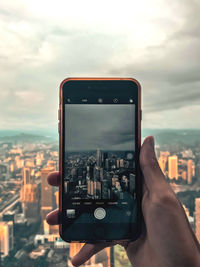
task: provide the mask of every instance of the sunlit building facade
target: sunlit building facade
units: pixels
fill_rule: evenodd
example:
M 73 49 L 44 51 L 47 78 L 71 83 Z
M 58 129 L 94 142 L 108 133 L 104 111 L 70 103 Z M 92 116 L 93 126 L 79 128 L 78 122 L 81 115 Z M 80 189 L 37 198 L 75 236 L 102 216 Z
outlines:
M 168 159 L 168 176 L 170 179 L 174 179 L 174 177 L 177 181 L 178 177 L 178 157 L 175 155 L 171 156 L 169 156 Z
M 9 253 L 13 248 L 13 222 L 11 221 L 7 222 L 0 222 L 0 252 L 2 256 L 3 257 L 7 256 Z

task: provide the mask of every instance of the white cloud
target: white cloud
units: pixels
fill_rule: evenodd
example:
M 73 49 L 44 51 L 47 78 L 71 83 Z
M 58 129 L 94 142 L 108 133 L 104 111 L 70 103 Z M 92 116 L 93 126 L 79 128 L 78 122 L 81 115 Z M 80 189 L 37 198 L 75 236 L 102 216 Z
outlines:
M 0 47 L 0 112 L 1 128 L 26 128 L 25 124 L 31 127 L 54 127 L 57 121 L 58 89 L 60 82 L 65 78 L 71 76 L 133 76 L 141 82 L 143 89 L 144 127 L 157 127 L 167 125 L 171 127 L 199 127 L 197 116 L 197 108 L 190 108 L 189 117 L 185 116 L 188 120 L 180 120 L 184 109 L 185 115 L 191 105 L 196 107 L 199 98 L 197 94 L 199 87 L 199 38 L 196 15 L 200 9 L 197 2 L 188 3 L 184 1 L 158 0 L 127 1 L 67 1 L 63 0 L 57 1 L 21 0 L 16 2 L 8 0 L 0 3 L 0 34 L 1 38 Z M 190 115 L 193 119 L 189 119 Z

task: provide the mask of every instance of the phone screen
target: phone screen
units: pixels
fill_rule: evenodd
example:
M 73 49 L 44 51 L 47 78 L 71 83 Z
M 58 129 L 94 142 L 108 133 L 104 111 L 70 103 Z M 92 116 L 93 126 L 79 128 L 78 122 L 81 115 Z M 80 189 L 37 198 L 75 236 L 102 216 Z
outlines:
M 142 221 L 141 203 L 142 191 L 142 182 L 139 165 L 139 154 L 141 138 L 141 126 L 140 122 L 141 118 L 141 92 L 139 83 L 136 80 L 127 78 L 89 78 L 83 79 L 75 78 L 71 78 L 63 81 L 60 88 L 60 109 L 61 113 L 60 144 L 60 169 L 62 176 L 61 199 L 61 203 L 60 207 L 61 215 L 60 233 L 62 238 L 66 241 L 90 242 L 120 240 L 136 240 L 141 233 Z
M 120 104 L 117 99 L 114 99 L 112 104 L 104 104 L 102 99 L 98 99 L 97 103 L 93 104 L 84 102 L 74 104 L 69 98 L 67 103 L 64 106 L 65 119 L 64 128 L 65 137 L 64 152 L 64 174 L 63 199 L 64 213 L 69 228 L 76 224 L 85 226 L 83 231 L 86 231 L 85 235 L 82 233 L 83 239 L 86 235 L 90 239 L 98 238 L 103 239 L 105 235 L 107 239 L 120 238 L 129 238 L 132 227 L 136 224 L 137 203 L 136 199 L 135 180 L 135 112 L 136 106 L 133 99 L 127 99 L 127 103 Z M 77 238 L 82 235 L 77 233 Z M 70 230 L 67 235 L 70 236 Z

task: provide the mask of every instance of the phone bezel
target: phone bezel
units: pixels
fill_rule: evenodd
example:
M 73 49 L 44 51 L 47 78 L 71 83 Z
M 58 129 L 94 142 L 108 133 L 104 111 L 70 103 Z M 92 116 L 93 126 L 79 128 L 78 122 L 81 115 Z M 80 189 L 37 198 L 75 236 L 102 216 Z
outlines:
M 139 165 L 139 154 L 141 146 L 141 87 L 138 81 L 132 78 L 68 78 L 63 80 L 60 86 L 60 90 L 59 91 L 60 95 L 59 100 L 59 116 L 60 120 L 59 125 L 59 170 L 61 178 L 59 189 L 59 214 L 62 214 L 63 210 L 62 204 L 63 202 L 63 178 L 62 174 L 63 170 L 63 164 L 64 138 L 64 127 L 63 123 L 65 98 L 66 87 L 70 84 L 73 88 L 74 92 L 80 91 L 85 93 L 84 88 L 91 87 L 86 89 L 92 91 L 96 90 L 98 91 L 101 86 L 101 91 L 106 90 L 111 86 L 119 86 L 122 88 L 133 86 L 133 82 L 137 87 L 137 96 L 136 115 L 135 128 L 136 126 L 135 135 L 135 152 L 137 149 L 135 164 L 136 162 L 136 177 L 137 197 L 137 205 L 138 209 L 137 216 L 137 228 L 138 226 L 137 236 L 131 239 L 121 240 L 119 241 L 135 240 L 140 236 L 143 218 L 142 217 L 141 200 L 142 202 L 142 178 L 141 171 Z M 68 242 L 94 242 L 94 240 L 90 240 L 86 239 L 82 240 L 69 240 L 64 238 L 63 233 L 63 228 L 62 215 L 61 220 L 59 225 L 59 229 L 60 235 L 62 239 Z M 99 241 L 112 241 L 111 240 L 104 240 L 96 240 Z M 118 241 L 120 239 L 115 239 L 114 241 Z

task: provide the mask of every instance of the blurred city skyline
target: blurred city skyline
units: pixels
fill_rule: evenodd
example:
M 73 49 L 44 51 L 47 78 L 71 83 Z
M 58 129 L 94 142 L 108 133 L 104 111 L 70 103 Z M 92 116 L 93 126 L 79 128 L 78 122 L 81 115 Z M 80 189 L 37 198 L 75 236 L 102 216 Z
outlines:
M 199 44 L 199 17 L 200 5 L 198 1 L 183 1 L 159 0 L 134 2 L 129 0 L 124 3 L 113 1 L 101 1 L 97 8 L 97 2 L 87 1 L 77 3 L 64 1 L 54 2 L 45 1 L 41 2 L 32 0 L 26 1 L 21 0 L 16 3 L 11 0 L 0 2 L 0 30 L 1 36 L 0 63 L 0 81 L 1 85 L 0 96 L 0 130 L 15 130 L 52 131 L 57 130 L 58 90 L 60 82 L 65 78 L 79 76 L 118 77 L 134 77 L 142 84 L 142 99 L 143 115 L 142 128 L 200 128 L 200 123 L 198 115 L 200 111 L 199 76 L 200 61 Z

